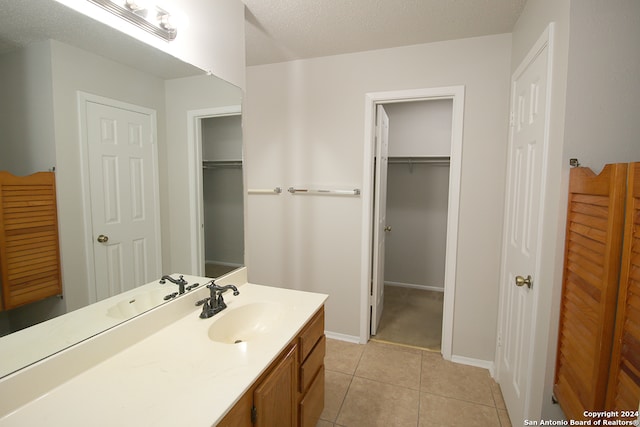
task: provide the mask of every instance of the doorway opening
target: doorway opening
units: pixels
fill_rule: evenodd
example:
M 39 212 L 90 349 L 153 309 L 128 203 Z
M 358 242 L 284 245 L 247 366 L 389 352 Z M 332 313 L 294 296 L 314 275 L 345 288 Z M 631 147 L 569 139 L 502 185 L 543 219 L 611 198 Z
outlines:
M 189 112 L 189 142 L 191 169 L 196 172 L 190 175 L 192 234 L 193 274 L 212 278 L 219 277 L 244 265 L 244 210 L 241 111 L 240 106 L 230 106 Z
M 366 338 L 392 342 L 440 351 L 447 360 L 451 358 L 455 274 L 461 161 L 462 122 L 464 87 L 452 87 L 367 94 L 367 143 L 365 147 L 365 183 L 369 183 L 371 191 L 362 193 L 373 195 L 365 202 L 368 246 L 363 266 L 367 268 L 366 299 Z M 380 130 L 385 119 L 380 120 L 380 115 L 388 117 L 388 134 Z

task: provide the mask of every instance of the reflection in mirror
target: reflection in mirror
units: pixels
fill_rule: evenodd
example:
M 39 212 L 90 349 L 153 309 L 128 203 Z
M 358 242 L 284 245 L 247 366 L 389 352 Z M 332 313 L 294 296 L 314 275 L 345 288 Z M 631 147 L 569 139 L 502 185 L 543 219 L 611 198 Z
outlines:
M 202 118 L 200 124 L 201 131 L 203 172 L 202 176 L 205 274 L 208 277 L 217 277 L 241 266 L 244 261 L 243 188 L 242 139 L 241 116 L 238 112 Z
M 174 235 L 182 239 L 184 222 L 176 226 L 170 215 L 176 193 L 189 194 L 189 184 L 178 180 L 171 174 L 186 170 L 187 166 L 175 166 L 178 157 L 186 159 L 187 111 L 224 105 L 240 105 L 242 93 L 239 89 L 194 67 L 75 12 L 52 0 L 31 0 L 27 2 L 0 0 L 0 94 L 0 168 L 21 176 L 55 167 L 63 279 L 63 297 L 51 298 L 0 313 L 0 378 L 101 332 L 164 301 L 165 289 L 172 284 L 159 285 L 156 277 L 147 278 L 148 285 L 133 289 L 126 277 L 122 288 L 126 292 L 99 301 L 92 296 L 91 287 L 95 281 L 95 270 L 90 267 L 93 236 L 87 234 L 85 224 L 90 205 L 83 198 L 82 148 L 79 134 L 78 91 L 151 109 L 157 113 L 157 132 L 161 234 L 157 240 L 162 242 L 162 273 L 170 273 L 174 264 L 188 274 L 185 263 L 175 262 L 182 254 L 176 255 L 185 244 L 176 245 Z M 202 84 L 204 97 L 194 106 L 192 97 L 177 89 L 168 95 L 167 87 L 180 88 L 187 84 L 194 93 Z M 213 260 L 232 266 L 243 264 L 243 256 L 215 256 Z M 216 93 L 224 93 L 224 100 L 216 99 Z M 225 220 L 217 219 L 216 225 L 224 224 Z

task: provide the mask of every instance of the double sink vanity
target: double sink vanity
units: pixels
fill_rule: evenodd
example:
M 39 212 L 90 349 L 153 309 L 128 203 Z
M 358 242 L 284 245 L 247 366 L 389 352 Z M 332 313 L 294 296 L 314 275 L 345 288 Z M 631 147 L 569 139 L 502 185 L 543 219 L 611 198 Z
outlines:
M 163 298 L 171 287 L 158 288 L 152 283 L 148 295 L 138 289 L 135 298 L 118 296 L 118 300 L 104 303 L 103 316 L 115 316 L 131 310 L 142 313 L 105 331 L 0 379 L 0 426 L 48 425 L 53 426 L 98 425 L 167 426 L 269 426 L 315 426 L 324 404 L 324 305 L 327 295 L 270 287 L 247 283 L 245 269 L 239 269 L 215 281 L 218 286 L 236 285 L 238 292 L 213 292 L 204 285 L 211 279 L 184 275 L 187 284 L 201 284 L 155 308 L 144 311 L 145 298 Z M 222 295 L 227 308 L 208 318 L 200 318 L 202 302 L 211 295 Z

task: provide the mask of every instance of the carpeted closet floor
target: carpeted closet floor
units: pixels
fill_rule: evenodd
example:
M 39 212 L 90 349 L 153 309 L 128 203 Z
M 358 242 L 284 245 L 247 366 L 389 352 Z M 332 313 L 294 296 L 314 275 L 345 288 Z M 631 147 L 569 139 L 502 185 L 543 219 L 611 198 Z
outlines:
M 372 339 L 378 341 L 388 342 L 412 346 L 437 351 L 441 350 L 441 339 L 443 308 L 443 292 L 385 285 L 384 304 L 382 318 L 377 333 Z
M 226 274 L 238 268 L 238 267 L 234 266 L 220 265 L 222 264 L 207 263 L 205 266 L 205 276 L 211 278 L 216 278 Z

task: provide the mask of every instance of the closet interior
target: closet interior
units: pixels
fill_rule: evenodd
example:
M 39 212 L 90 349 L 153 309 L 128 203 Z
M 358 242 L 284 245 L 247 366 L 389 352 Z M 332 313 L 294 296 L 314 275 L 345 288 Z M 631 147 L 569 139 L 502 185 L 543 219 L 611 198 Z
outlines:
M 205 274 L 208 277 L 218 277 L 244 264 L 244 227 L 242 141 L 241 114 L 210 117 L 201 120 L 203 169 L 202 174 Z
M 449 180 L 453 100 L 441 99 L 384 104 L 384 108 L 389 118 L 389 145 L 387 171 L 386 222 L 387 226 L 384 261 L 384 303 L 381 321 L 374 339 L 436 350 L 440 350 L 441 342 L 449 188 Z

